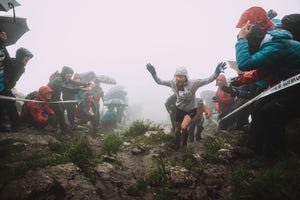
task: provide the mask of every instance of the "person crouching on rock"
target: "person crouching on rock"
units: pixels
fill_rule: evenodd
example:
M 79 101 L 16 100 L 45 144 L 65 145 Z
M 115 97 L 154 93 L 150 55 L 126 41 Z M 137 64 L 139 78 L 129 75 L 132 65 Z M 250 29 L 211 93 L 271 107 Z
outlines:
M 54 112 L 49 106 L 49 102 L 51 101 L 52 95 L 52 90 L 50 87 L 46 86 L 41 86 L 43 87 L 40 87 L 37 94 L 31 99 L 34 101 L 25 102 L 23 105 L 21 113 L 21 117 L 23 121 L 30 124 L 37 128 L 43 128 L 49 124 L 55 124 Z

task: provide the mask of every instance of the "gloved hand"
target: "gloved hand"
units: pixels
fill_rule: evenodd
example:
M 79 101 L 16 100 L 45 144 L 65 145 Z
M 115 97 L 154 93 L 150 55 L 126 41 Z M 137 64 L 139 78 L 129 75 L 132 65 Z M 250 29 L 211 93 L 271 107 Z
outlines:
M 232 97 L 238 96 L 239 94 L 238 90 L 235 88 L 233 88 L 229 86 L 222 86 L 222 90 L 226 93 L 230 94 Z
M 212 97 L 212 102 L 216 103 L 219 102 L 219 98 L 217 96 L 213 96 L 215 97 Z
M 156 71 L 154 67 L 149 63 L 146 65 L 148 71 L 153 75 L 156 74 Z
M 225 72 L 224 71 L 227 67 L 226 66 L 226 62 L 219 62 L 215 70 L 216 75 L 217 74 L 220 74 L 221 72 Z
M 239 77 L 235 77 L 235 78 L 230 79 L 230 86 L 237 87 L 238 87 L 242 85 L 243 84 L 236 79 Z
M 208 113 L 205 113 L 205 118 L 207 119 L 211 118 L 210 117 Z

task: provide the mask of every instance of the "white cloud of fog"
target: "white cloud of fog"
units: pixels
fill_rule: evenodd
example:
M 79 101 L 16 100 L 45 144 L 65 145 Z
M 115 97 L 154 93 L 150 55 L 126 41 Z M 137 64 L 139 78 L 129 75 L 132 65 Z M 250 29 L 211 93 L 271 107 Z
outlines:
M 117 80 L 118 84 L 125 86 L 128 92 L 129 103 L 141 106 L 143 110 L 143 117 L 158 120 L 165 119 L 167 115 L 163 104 L 165 100 L 172 92 L 169 88 L 157 85 L 152 79 L 144 66 L 149 62 L 155 66 L 159 76 L 164 79 L 171 79 L 177 67 L 184 66 L 188 69 L 191 78 L 205 78 L 211 74 L 219 61 L 231 60 L 235 58 L 234 47 L 236 36 L 238 32 L 235 26 L 242 12 L 253 5 L 261 6 L 267 10 L 273 7 L 279 14 L 279 19 L 287 14 L 299 12 L 300 8 L 299 0 L 258 1 L 248 0 L 241 1 L 231 0 L 212 0 L 208 1 L 190 0 L 89 0 L 82 1 L 76 0 L 45 0 L 33 1 L 17 0 L 23 5 L 15 8 L 17 16 L 26 17 L 30 31 L 21 38 L 17 44 L 8 48 L 12 56 L 18 47 L 25 47 L 34 53 L 34 57 L 29 63 L 25 73 L 17 85 L 18 90 L 25 93 L 35 90 L 41 86 L 47 84 L 49 75 L 65 65 L 73 67 L 76 72 L 94 71 L 99 74 L 109 75 Z M 205 89 L 215 90 L 214 82 L 206 87 L 200 88 L 199 92 Z M 229 76 L 234 76 L 234 72 L 228 69 L 225 73 Z M 104 90 L 108 89 L 111 85 L 103 85 Z M 8 14 L 12 14 L 11 10 Z

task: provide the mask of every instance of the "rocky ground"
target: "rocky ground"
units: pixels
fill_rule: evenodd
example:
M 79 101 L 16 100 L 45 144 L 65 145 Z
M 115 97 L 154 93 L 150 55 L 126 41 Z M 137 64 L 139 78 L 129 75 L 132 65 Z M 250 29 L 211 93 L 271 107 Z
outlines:
M 125 131 L 120 130 L 115 133 L 101 133 L 94 135 L 76 132 L 71 135 L 62 137 L 51 131 L 40 131 L 33 129 L 27 129 L 21 132 L 0 134 L 0 176 L 1 180 L 0 187 L 0 199 L 125 199 L 162 199 L 240 199 L 240 193 L 245 194 L 243 185 L 232 184 L 233 174 L 241 178 L 244 172 L 239 168 L 240 171 L 232 171 L 238 162 L 253 158 L 253 152 L 239 144 L 244 140 L 243 133 L 237 132 L 216 131 L 216 126 L 212 123 L 206 125 L 201 142 L 190 143 L 186 148 L 176 151 L 172 148 L 172 135 L 163 131 L 159 126 L 145 128 L 143 123 Z M 255 175 L 260 173 L 262 168 L 251 170 L 252 180 Z M 299 188 L 299 182 L 291 178 L 293 184 L 292 189 Z M 293 197 L 298 198 L 299 193 L 295 192 Z M 249 176 L 245 176 L 245 181 L 250 181 Z M 299 169 L 295 176 L 300 177 Z M 244 195 L 244 199 L 255 199 L 248 197 Z

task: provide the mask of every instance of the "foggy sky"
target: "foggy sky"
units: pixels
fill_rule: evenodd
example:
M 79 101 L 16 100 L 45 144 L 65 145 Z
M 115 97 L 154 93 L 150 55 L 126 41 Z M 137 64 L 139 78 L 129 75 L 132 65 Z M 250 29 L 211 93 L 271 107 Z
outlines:
M 300 0 L 279 0 L 275 1 L 265 0 L 212 0 L 208 1 L 192 0 L 87 0 L 83 1 L 75 0 L 41 0 L 35 1 L 17 0 L 23 5 L 15 8 L 17 16 L 27 18 L 27 22 L 30 29 L 16 44 L 7 48 L 13 57 L 16 49 L 20 47 L 28 48 L 35 55 L 26 67 L 26 71 L 17 84 L 17 90 L 26 93 L 36 90 L 42 85 L 46 85 L 50 74 L 66 65 L 71 67 L 77 72 L 93 71 L 97 73 L 110 76 L 117 80 L 118 84 L 125 86 L 128 93 L 129 105 L 139 105 L 142 109 L 143 118 L 158 121 L 166 118 L 167 114 L 163 105 L 167 97 L 172 93 L 170 88 L 157 85 L 152 79 L 145 66 L 148 63 L 152 63 L 155 67 L 158 74 L 162 79 L 171 80 L 177 67 L 185 66 L 189 73 L 190 78 L 206 78 L 213 72 L 217 63 L 221 61 L 235 60 L 234 47 L 238 30 L 235 26 L 242 12 L 251 6 L 260 6 L 268 10 L 273 7 L 278 13 L 280 18 L 287 14 L 300 13 Z M 197 95 L 200 91 L 208 89 L 216 90 L 214 82 L 207 86 L 199 89 Z M 236 75 L 228 68 L 225 73 L 228 77 Z M 103 84 L 104 92 L 112 86 Z M 0 15 L 12 15 L 12 10 L 10 12 Z

